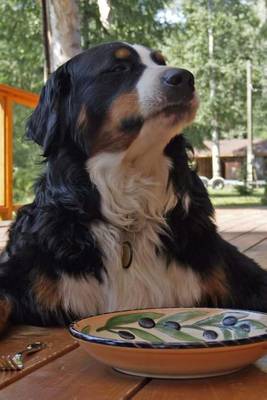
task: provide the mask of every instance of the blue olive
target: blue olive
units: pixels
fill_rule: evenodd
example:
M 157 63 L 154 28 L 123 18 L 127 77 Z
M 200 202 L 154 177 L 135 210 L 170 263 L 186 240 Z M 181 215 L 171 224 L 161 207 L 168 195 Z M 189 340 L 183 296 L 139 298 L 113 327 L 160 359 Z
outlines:
M 216 339 L 218 336 L 218 335 L 215 331 L 211 330 L 206 330 L 203 332 L 203 336 L 205 339 L 212 340 Z
M 181 329 L 181 325 L 178 322 L 174 321 L 167 321 L 165 322 L 164 323 L 164 327 L 169 328 L 170 328 L 174 329 L 179 330 Z
M 251 329 L 251 325 L 250 327 L 249 323 L 243 322 L 245 323 L 241 323 L 239 326 L 239 328 L 243 330 L 244 331 L 249 333 Z
M 150 329 L 154 327 L 155 327 L 155 323 L 153 319 L 146 317 L 144 318 L 140 318 L 138 322 L 141 327 L 145 328 Z
M 135 337 L 131 332 L 125 331 L 119 330 L 121 331 L 118 331 L 119 336 L 123 338 L 123 339 L 127 339 L 131 340 L 135 339 Z
M 222 319 L 224 320 L 222 322 L 224 326 L 232 326 L 236 324 L 238 320 L 237 319 L 235 316 L 228 316 Z

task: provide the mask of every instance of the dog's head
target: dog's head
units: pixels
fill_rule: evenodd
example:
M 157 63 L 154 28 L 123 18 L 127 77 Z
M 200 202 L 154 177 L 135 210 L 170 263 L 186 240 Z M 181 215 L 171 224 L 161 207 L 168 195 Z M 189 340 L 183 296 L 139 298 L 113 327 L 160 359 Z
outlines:
M 172 137 L 178 133 L 194 119 L 197 107 L 193 75 L 187 70 L 167 66 L 164 58 L 160 52 L 151 50 L 139 45 L 131 45 L 121 42 L 116 42 L 100 45 L 80 54 L 69 61 L 52 74 L 42 91 L 39 103 L 28 124 L 27 136 L 43 147 L 45 156 L 57 152 L 59 148 L 76 146 L 88 157 L 103 151 L 112 152 L 126 150 L 135 142 L 135 150 L 140 147 L 149 149 L 154 143 L 161 142 L 165 146 Z

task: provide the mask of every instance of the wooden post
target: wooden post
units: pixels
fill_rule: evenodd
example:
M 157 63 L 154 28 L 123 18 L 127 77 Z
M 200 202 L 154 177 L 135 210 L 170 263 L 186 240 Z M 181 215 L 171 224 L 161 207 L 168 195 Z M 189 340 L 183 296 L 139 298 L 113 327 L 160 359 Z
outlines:
M 252 103 L 252 68 L 251 61 L 247 59 L 247 66 L 246 64 L 247 74 L 247 184 L 250 185 L 253 181 L 253 166 L 254 162 L 253 145 L 253 126 Z
M 12 219 L 13 197 L 13 131 L 12 101 L 5 96 L 1 98 L 0 126 L 0 152 L 1 156 L 0 169 L 0 204 L 5 210 L 1 213 L 4 219 Z
M 4 206 L 5 204 L 5 133 L 4 102 L 4 98 L 0 98 L 0 206 Z
M 12 110 L 13 104 L 11 100 L 7 98 L 6 102 L 5 117 L 5 184 L 6 182 L 5 189 L 5 205 L 7 208 L 6 219 L 12 219 L 13 203 L 13 115 Z
M 39 97 L 37 94 L 31 93 L 17 88 L 13 88 L 7 85 L 0 84 L 0 219 L 11 219 L 13 211 L 19 207 L 13 204 L 13 104 L 17 103 L 29 108 L 36 107 Z

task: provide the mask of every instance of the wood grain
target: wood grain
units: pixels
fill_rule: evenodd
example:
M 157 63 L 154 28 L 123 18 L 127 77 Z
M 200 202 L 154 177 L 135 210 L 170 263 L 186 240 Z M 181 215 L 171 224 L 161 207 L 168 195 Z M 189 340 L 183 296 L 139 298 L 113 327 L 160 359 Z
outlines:
M 80 400 L 84 399 L 101 400 L 129 399 L 149 381 L 144 378 L 140 378 L 123 375 L 101 364 L 92 358 L 80 348 L 65 355 L 43 367 L 33 372 L 29 375 L 7 387 L 0 392 L 0 400 L 46 400 L 50 399 L 63 400 Z
M 0 343 L 0 354 L 12 353 L 21 349 L 33 341 L 43 341 L 48 344 L 48 348 L 31 356 L 26 362 L 26 368 L 21 372 L 0 372 L 0 400 L 48 400 L 53 398 L 59 400 L 78 400 L 82 399 L 103 400 L 123 399 L 146 400 L 175 400 L 223 400 L 227 399 L 234 400 L 267 400 L 267 357 L 259 361 L 256 366 L 252 366 L 238 373 L 229 376 L 199 380 L 173 381 L 150 380 L 143 378 L 135 378 L 120 374 L 94 360 L 80 349 L 65 330 L 53 328 L 23 327 L 12 328 L 14 329 Z M 267 209 L 216 210 L 220 229 L 223 236 L 241 250 L 267 268 Z M 4 223 L 0 228 L 0 246 L 5 243 L 8 224 Z
M 254 246 L 247 251 L 246 252 L 245 254 L 252 258 L 260 264 L 263 268 L 267 269 L 267 239 L 264 240 L 255 246 Z
M 8 231 L 11 221 L 3 221 L 5 222 L 0 222 L 0 251 L 4 248 L 8 238 Z
M 7 336 L 1 339 L 0 344 L 0 355 L 8 355 L 24 349 L 29 344 L 38 341 L 45 343 L 47 348 L 29 356 L 25 360 L 25 366 L 23 370 L 19 371 L 0 371 L 0 389 L 30 373 L 34 370 L 62 355 L 78 347 L 78 345 L 72 338 L 66 330 L 62 328 L 45 328 L 29 326 L 21 326 L 19 327 L 14 327 L 9 331 Z
M 267 400 L 267 375 L 255 366 L 250 366 L 244 370 L 227 376 L 190 380 L 160 380 L 154 379 L 145 386 L 137 394 L 133 396 L 133 400 L 219 400 Z M 266 357 L 262 362 L 262 364 L 267 363 Z

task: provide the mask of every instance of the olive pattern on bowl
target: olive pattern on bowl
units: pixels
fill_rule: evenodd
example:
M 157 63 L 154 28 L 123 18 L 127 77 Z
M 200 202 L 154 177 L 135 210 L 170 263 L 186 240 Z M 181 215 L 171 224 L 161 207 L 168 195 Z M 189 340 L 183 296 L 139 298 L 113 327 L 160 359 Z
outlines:
M 267 325 L 261 321 L 254 318 L 254 313 L 249 311 L 227 310 L 222 310 L 212 313 L 201 309 L 190 310 L 166 314 L 152 311 L 135 313 L 132 312 L 115 315 L 105 321 L 105 325 L 96 328 L 95 333 L 91 332 L 88 325 L 81 330 L 82 333 L 96 336 L 102 332 L 103 336 L 110 334 L 110 340 L 123 340 L 126 342 L 145 342 L 153 346 L 163 346 L 170 342 L 174 342 L 190 346 L 197 344 L 202 347 L 218 343 L 222 345 L 226 342 L 240 342 L 246 340 L 253 341 L 253 336 L 266 335 L 267 331 Z

